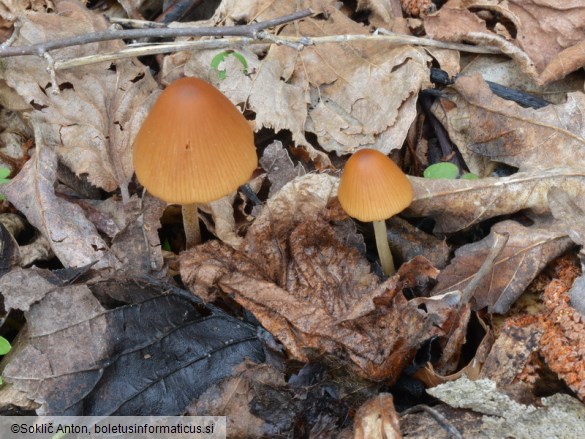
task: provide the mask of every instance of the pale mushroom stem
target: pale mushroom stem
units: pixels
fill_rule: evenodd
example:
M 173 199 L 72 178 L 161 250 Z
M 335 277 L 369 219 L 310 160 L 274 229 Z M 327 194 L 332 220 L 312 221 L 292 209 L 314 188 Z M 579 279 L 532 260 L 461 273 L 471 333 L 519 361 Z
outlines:
M 376 244 L 381 266 L 383 271 L 387 276 L 391 276 L 395 274 L 395 269 L 392 255 L 390 249 L 387 236 L 387 230 L 385 221 L 373 221 L 374 231 Z
M 182 210 L 183 222 L 186 240 L 186 249 L 190 248 L 201 243 L 201 236 L 198 215 L 198 209 L 197 204 L 191 204 L 187 205 L 182 205 Z

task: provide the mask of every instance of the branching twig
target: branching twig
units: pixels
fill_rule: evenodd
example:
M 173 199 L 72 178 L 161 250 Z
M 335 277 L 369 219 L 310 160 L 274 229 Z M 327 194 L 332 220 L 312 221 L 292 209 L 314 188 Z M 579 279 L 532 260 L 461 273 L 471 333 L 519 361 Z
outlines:
M 26 55 L 42 55 L 52 50 L 61 48 L 119 39 L 155 38 L 168 38 L 202 36 L 237 36 L 255 38 L 261 30 L 304 18 L 313 13 L 309 8 L 280 17 L 248 25 L 219 27 L 203 27 L 148 29 L 108 30 L 30 45 L 26 46 L 6 47 L 0 47 L 0 57 L 6 57 Z
M 299 50 L 305 47 L 333 43 L 342 43 L 362 41 L 371 42 L 379 42 L 389 44 L 409 44 L 457 50 L 473 53 L 501 53 L 499 49 L 491 47 L 481 47 L 463 44 L 447 43 L 430 39 L 397 34 L 387 35 L 366 34 L 348 35 L 336 35 L 317 37 L 301 37 L 289 36 L 285 37 L 269 35 L 263 32 L 259 32 L 256 39 L 248 37 L 229 37 L 212 40 L 185 41 L 149 44 L 124 48 L 119 51 L 93 55 L 55 62 L 55 70 L 61 70 L 101 62 L 131 57 L 168 53 L 183 50 L 200 50 L 234 48 L 259 44 L 280 44 Z

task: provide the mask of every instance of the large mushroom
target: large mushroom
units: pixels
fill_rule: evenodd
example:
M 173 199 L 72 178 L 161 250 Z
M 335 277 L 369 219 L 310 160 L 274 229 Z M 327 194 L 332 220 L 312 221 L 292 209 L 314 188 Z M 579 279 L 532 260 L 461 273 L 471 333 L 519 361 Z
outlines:
M 338 189 L 338 198 L 343 209 L 350 216 L 364 222 L 373 221 L 376 244 L 381 265 L 385 274 L 389 276 L 395 274 L 395 268 L 387 237 L 387 232 L 385 220 L 400 212 L 410 205 L 413 197 L 413 191 L 409 180 L 399 167 L 387 156 L 376 150 L 362 149 L 352 155 L 345 165 Z
M 219 199 L 231 193 L 248 180 L 257 166 L 257 158 L 252 129 L 239 110 L 215 87 L 200 79 L 185 77 L 175 81 L 162 92 L 140 129 L 134 142 L 133 161 L 138 180 L 149 192 L 164 201 L 182 205 L 187 249 L 201 241 L 200 236 L 197 205 Z

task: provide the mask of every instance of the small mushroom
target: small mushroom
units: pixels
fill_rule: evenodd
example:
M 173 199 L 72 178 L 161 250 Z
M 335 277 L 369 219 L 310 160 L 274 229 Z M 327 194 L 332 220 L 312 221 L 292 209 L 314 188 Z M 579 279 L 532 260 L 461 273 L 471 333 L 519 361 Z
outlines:
M 413 197 L 413 191 L 409 180 L 399 167 L 387 156 L 376 150 L 362 149 L 352 155 L 347 162 L 340 180 L 338 192 L 338 198 L 343 209 L 350 216 L 364 222 L 373 221 L 376 244 L 382 268 L 386 275 L 393 275 L 395 271 L 393 260 L 387 237 L 385 220 L 400 212 L 410 205 Z
M 248 180 L 257 166 L 257 158 L 252 129 L 240 111 L 217 89 L 205 81 L 190 77 L 175 80 L 161 94 L 143 123 L 134 142 L 133 161 L 138 180 L 150 193 L 166 202 L 182 205 L 187 248 L 201 242 L 196 205 L 219 199 L 231 193 Z

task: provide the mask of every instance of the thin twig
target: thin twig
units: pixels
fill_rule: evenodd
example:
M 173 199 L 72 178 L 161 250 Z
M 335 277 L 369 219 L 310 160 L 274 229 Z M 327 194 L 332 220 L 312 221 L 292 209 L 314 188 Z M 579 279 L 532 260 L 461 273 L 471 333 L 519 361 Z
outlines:
M 421 404 L 409 408 L 399 414 L 401 417 L 405 415 L 411 414 L 419 412 L 426 412 L 449 434 L 451 438 L 456 439 L 463 439 L 462 435 L 453 424 L 450 423 L 441 413 L 434 409 L 425 405 Z
M 130 46 L 115 52 L 93 55 L 55 62 L 55 70 L 61 70 L 106 61 L 111 61 L 124 58 L 158 54 L 167 53 L 184 50 L 202 50 L 232 48 L 242 47 L 247 45 L 268 44 L 280 44 L 299 50 L 307 46 L 335 43 L 344 43 L 357 41 L 376 42 L 398 45 L 399 44 L 411 44 L 423 46 L 429 46 L 457 50 L 473 53 L 501 53 L 498 48 L 488 47 L 482 47 L 463 44 L 447 43 L 429 39 L 396 34 L 388 35 L 370 35 L 366 34 L 348 35 L 335 35 L 319 37 L 293 37 L 268 36 L 263 32 L 259 32 L 256 39 L 248 37 L 229 37 L 212 40 L 186 41 L 163 43 L 146 44 L 138 46 Z
M 0 48 L 0 57 L 6 57 L 26 55 L 42 55 L 47 52 L 56 49 L 118 39 L 159 38 L 191 37 L 198 36 L 239 36 L 255 38 L 259 31 L 310 16 L 313 12 L 309 8 L 280 17 L 248 25 L 217 27 L 201 27 L 149 29 L 108 30 L 30 45 Z
M 159 29 L 168 27 L 168 23 L 161 23 L 152 21 L 131 19 L 127 18 L 110 17 L 109 19 L 110 23 L 118 24 L 127 28 L 138 29 L 143 29 L 148 28 L 152 29 L 155 28 Z

